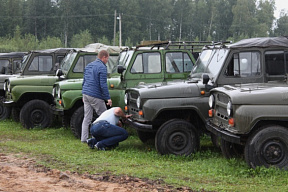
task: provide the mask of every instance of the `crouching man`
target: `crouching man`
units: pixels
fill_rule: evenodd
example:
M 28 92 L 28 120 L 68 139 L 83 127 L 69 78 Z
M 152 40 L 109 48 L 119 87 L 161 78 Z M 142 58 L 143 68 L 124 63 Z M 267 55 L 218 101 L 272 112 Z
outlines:
M 118 146 L 120 142 L 126 140 L 128 137 L 128 133 L 124 128 L 120 127 L 122 123 L 121 124 L 120 118 L 124 121 L 128 118 L 132 116 L 130 115 L 125 115 L 125 114 L 120 107 L 114 107 L 109 109 L 104 112 L 95 120 L 91 126 L 90 131 L 90 132 L 93 137 L 87 140 L 87 142 L 88 146 L 92 149 L 96 148 L 99 150 L 105 150 L 105 148 L 113 148 Z

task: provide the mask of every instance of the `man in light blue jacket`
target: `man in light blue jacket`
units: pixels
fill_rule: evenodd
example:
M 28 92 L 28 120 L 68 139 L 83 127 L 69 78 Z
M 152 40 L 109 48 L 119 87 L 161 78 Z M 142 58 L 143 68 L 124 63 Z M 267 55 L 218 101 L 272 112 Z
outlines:
M 92 120 L 93 116 L 93 111 L 94 109 L 98 116 L 99 116 L 107 109 L 105 101 L 107 101 L 107 105 L 112 106 L 112 101 L 108 90 L 107 81 L 107 68 L 106 64 L 109 58 L 109 53 L 105 50 L 103 50 L 98 53 L 98 58 L 94 61 L 88 64 L 85 69 L 84 74 L 82 89 L 84 108 L 84 118 L 82 124 L 81 141 L 85 144 L 89 136 L 89 126 Z

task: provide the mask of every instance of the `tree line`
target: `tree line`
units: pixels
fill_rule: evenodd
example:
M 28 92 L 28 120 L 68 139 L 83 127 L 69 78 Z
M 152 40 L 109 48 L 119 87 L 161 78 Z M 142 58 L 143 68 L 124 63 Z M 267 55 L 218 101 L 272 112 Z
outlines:
M 288 27 L 288 13 L 282 12 L 279 19 L 274 19 L 275 4 L 275 0 L 76 0 L 1 0 L 0 13 L 0 52 L 17 51 L 26 51 L 36 49 L 40 49 L 60 47 L 82 47 L 90 43 L 98 42 L 110 45 L 119 45 L 119 38 L 121 37 L 121 45 L 134 46 L 145 40 L 199 41 L 224 41 L 228 40 L 237 41 L 244 38 L 270 36 L 276 36 L 287 35 Z

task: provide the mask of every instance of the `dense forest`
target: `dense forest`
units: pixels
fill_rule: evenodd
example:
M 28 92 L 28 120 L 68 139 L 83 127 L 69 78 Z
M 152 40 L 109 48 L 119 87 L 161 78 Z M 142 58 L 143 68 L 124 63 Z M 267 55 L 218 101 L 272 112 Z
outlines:
M 143 40 L 161 40 L 184 41 L 217 41 L 228 40 L 237 41 L 244 38 L 287 35 L 288 27 L 288 13 L 282 12 L 280 18 L 276 19 L 274 17 L 275 4 L 274 0 L 1 0 L 0 13 L 0 51 L 26 51 L 34 49 L 39 49 L 59 47 L 82 47 L 87 44 L 98 42 L 111 45 L 124 45 L 131 46 L 139 44 Z

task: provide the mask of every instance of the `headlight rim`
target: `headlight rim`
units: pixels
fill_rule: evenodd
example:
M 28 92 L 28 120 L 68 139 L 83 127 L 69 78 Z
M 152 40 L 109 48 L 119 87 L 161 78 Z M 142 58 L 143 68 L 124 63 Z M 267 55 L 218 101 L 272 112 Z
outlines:
M 228 116 L 230 117 L 234 114 L 233 113 L 232 103 L 230 99 L 227 104 L 227 107 L 226 108 Z

